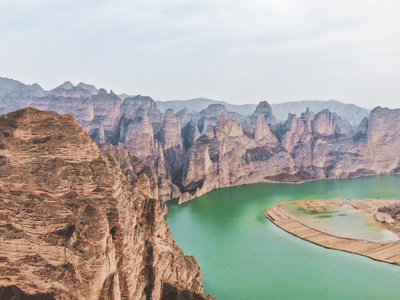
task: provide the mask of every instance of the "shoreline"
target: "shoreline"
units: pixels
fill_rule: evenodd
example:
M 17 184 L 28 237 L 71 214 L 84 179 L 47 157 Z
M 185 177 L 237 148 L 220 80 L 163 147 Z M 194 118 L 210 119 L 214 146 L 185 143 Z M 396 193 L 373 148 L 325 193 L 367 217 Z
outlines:
M 186 192 L 182 193 L 178 198 L 167 200 L 170 201 L 176 200 L 176 204 L 179 205 L 192 200 L 198 198 L 215 190 L 226 188 L 241 186 L 245 185 L 260 184 L 264 183 L 277 184 L 301 184 L 309 182 L 319 181 L 338 180 L 343 180 L 365 178 L 377 176 L 396 175 L 400 175 L 400 173 L 392 172 L 383 172 L 385 173 L 372 174 L 355 176 L 343 177 L 321 178 L 317 178 L 301 180 L 297 181 L 278 181 L 266 179 L 259 181 L 252 181 L 252 180 L 239 183 L 235 184 L 221 185 L 218 183 L 216 187 L 207 188 L 203 189 L 196 189 L 195 193 Z
M 293 235 L 306 241 L 310 242 L 328 249 L 332 249 L 360 255 L 370 258 L 374 260 L 388 263 L 400 266 L 400 240 L 392 242 L 376 242 L 335 236 L 318 230 L 308 226 L 292 218 L 287 212 L 282 210 L 282 204 L 265 212 L 265 216 L 274 224 L 278 227 Z M 350 204 L 353 208 L 364 211 L 373 215 L 379 207 L 383 207 L 398 201 L 392 200 L 342 201 L 335 201 L 303 201 L 306 203 L 311 203 L 316 206 L 321 205 L 339 205 Z M 398 232 L 388 229 L 399 236 Z M 376 223 L 383 225 L 379 221 Z

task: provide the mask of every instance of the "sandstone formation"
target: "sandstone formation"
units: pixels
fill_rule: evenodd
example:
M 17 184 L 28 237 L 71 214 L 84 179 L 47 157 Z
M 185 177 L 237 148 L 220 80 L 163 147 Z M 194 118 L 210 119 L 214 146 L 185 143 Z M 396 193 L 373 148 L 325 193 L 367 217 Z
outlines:
M 129 183 L 113 157 L 100 151 L 97 145 L 78 125 L 70 114 L 61 116 L 51 112 L 42 112 L 32 108 L 27 108 L 0 117 L 0 273 L 0 298 L 25 299 L 173 299 L 206 299 L 202 294 L 202 273 L 193 257 L 185 256 L 173 240 L 161 212 L 159 202 L 151 187 L 152 183 L 144 172 L 139 175 L 131 161 L 133 183 Z
M 190 115 L 186 107 L 182 110 L 177 112 L 176 115 L 179 120 L 181 128 L 187 127 L 186 126 L 190 121 Z
M 370 110 L 359 107 L 353 104 L 348 104 L 335 100 L 324 101 L 318 100 L 305 100 L 301 101 L 295 101 L 271 104 L 271 108 L 275 117 L 279 121 L 285 121 L 289 113 L 298 115 L 298 116 L 308 108 L 312 111 L 317 112 L 326 109 L 339 115 L 348 121 L 353 126 L 357 126 L 361 121 L 361 120 L 369 115 Z M 211 104 L 222 104 L 230 112 L 237 113 L 246 117 L 252 115 L 255 110 L 257 105 L 253 104 L 249 104 L 235 105 L 222 101 L 200 98 L 185 100 L 156 101 L 157 105 L 161 112 L 163 112 L 170 108 L 174 109 L 174 111 L 180 111 L 186 107 L 189 113 L 195 114 L 207 108 Z
M 368 118 L 364 118 L 358 126 L 354 126 L 337 114 L 327 110 L 313 112 L 307 109 L 299 115 L 289 114 L 285 122 L 277 122 L 270 105 L 265 101 L 261 102 L 249 117 L 228 111 L 221 103 L 213 103 L 199 113 L 194 113 L 186 108 L 175 115 L 173 109 L 166 109 L 164 115 L 159 110 L 155 101 L 149 97 L 140 96 L 126 97 L 122 102 L 113 92 L 109 93 L 103 89 L 89 91 L 84 84 L 76 87 L 68 82 L 49 92 L 41 91 L 36 87 L 22 86 L 15 82 L 10 82 L 1 103 L 7 106 L 2 110 L 14 109 L 23 104 L 45 110 L 53 110 L 59 113 L 71 113 L 93 140 L 100 144 L 110 144 L 110 151 L 124 167 L 140 161 L 141 169 L 136 171 L 123 167 L 124 172 L 131 181 L 145 171 L 154 190 L 152 195 L 157 195 L 162 202 L 178 198 L 180 202 L 190 200 L 215 188 L 258 182 L 298 182 L 317 179 L 346 178 L 369 175 L 400 172 L 399 138 L 400 120 L 400 111 L 381 108 L 374 109 Z M 332 107 L 344 107 L 333 101 L 329 101 Z M 199 99 L 200 106 L 208 103 L 206 99 Z M 314 102 L 306 102 L 315 107 Z M 121 150 L 129 151 L 129 156 Z
M 255 140 L 257 143 L 264 144 L 271 144 L 276 145 L 279 143 L 277 139 L 272 133 L 265 119 L 265 115 L 259 115 L 257 122 L 257 124 L 255 130 Z
M 86 84 L 82 82 L 81 82 L 76 86 L 87 90 L 93 95 L 97 95 L 99 91 L 94 85 Z
M 250 117 L 250 121 L 254 128 L 254 126 L 256 126 L 258 120 L 258 116 L 263 115 L 265 119 L 268 124 L 274 125 L 276 124 L 276 120 L 273 114 L 271 107 L 267 102 L 268 101 L 263 101 L 259 103 L 254 112 Z
M 119 146 L 114 146 L 110 144 L 101 144 L 99 149 L 113 156 L 119 164 L 123 173 L 130 182 L 134 181 L 143 174 L 149 179 L 150 187 L 149 196 L 160 200 L 162 208 L 165 208 L 164 203 L 169 200 L 179 198 L 180 194 L 179 188 L 170 181 L 160 176 L 142 160 L 135 156 L 125 149 Z

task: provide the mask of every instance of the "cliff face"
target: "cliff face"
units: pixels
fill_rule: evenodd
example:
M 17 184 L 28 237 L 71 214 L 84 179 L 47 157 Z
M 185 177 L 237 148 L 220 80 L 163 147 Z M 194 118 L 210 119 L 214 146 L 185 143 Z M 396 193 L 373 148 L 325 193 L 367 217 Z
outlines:
M 40 91 L 38 87 L 28 86 L 21 88 L 19 82 L 11 82 L 2 103 L 14 103 L 18 106 L 22 103 L 43 109 L 64 113 L 69 112 L 97 144 L 112 144 L 107 149 L 117 158 L 129 180 L 134 180 L 142 173 L 148 175 L 153 192 L 162 202 L 180 197 L 181 202 L 201 195 L 215 188 L 250 183 L 270 181 L 277 182 L 296 182 L 315 179 L 344 178 L 368 175 L 399 172 L 398 135 L 400 123 L 398 110 L 377 108 L 356 127 L 335 113 L 325 109 L 315 114 L 308 109 L 299 115 L 289 114 L 285 123 L 277 123 L 270 105 L 265 101 L 261 102 L 249 117 L 230 112 L 221 104 L 212 104 L 196 115 L 185 109 L 175 114 L 173 110 L 167 109 L 164 115 L 160 113 L 155 102 L 149 97 L 138 96 L 126 98 L 122 103 L 114 93 L 103 90 L 85 90 L 83 85 L 76 87 L 68 82 L 49 92 Z M 141 169 L 126 166 L 140 162 Z M 23 90 L 29 92 L 17 93 Z
M 371 113 L 368 122 L 368 126 L 366 131 L 367 139 L 367 148 L 365 156 L 372 169 L 377 173 L 388 172 L 398 172 L 400 163 L 400 109 L 393 110 L 386 108 L 376 107 Z
M 179 188 L 170 181 L 159 175 L 155 170 L 151 168 L 141 159 L 133 155 L 125 149 L 119 146 L 115 146 L 108 144 L 101 144 L 99 149 L 113 156 L 118 162 L 123 173 L 126 177 L 128 181 L 133 181 L 142 175 L 146 175 L 149 180 L 150 188 L 149 196 L 152 198 L 159 199 L 162 204 L 171 199 L 179 198 L 180 194 Z M 161 208 L 165 208 L 163 204 Z
M 347 122 L 335 114 L 324 110 L 315 115 L 307 110 L 298 119 L 296 115 L 289 114 L 287 121 L 283 124 L 271 125 L 266 124 L 264 114 L 259 114 L 254 135 L 254 139 L 248 134 L 250 126 L 255 121 L 245 123 L 247 134 L 234 136 L 227 134 L 228 130 L 222 130 L 225 134 L 218 134 L 218 128 L 223 127 L 221 122 L 215 126 L 215 135 L 203 135 L 195 141 L 189 149 L 184 169 L 184 178 L 183 183 L 185 192 L 179 200 L 183 202 L 202 195 L 215 188 L 225 187 L 235 185 L 267 181 L 286 182 L 296 182 L 314 179 L 345 178 L 369 175 L 400 172 L 400 157 L 399 153 L 400 145 L 400 110 L 377 108 L 371 112 L 369 119 L 364 119 L 356 129 L 352 128 Z
M 299 116 L 308 108 L 312 111 L 317 112 L 326 109 L 339 115 L 349 121 L 351 125 L 356 126 L 361 122 L 361 120 L 369 115 L 370 110 L 365 109 L 352 104 L 347 104 L 334 100 L 325 101 L 313 100 L 304 100 L 302 101 L 295 101 L 276 104 L 271 104 L 271 108 L 276 119 L 280 121 L 284 121 L 289 113 L 298 115 Z M 163 112 L 170 108 L 171 108 L 178 112 L 186 107 L 190 113 L 198 113 L 212 104 L 222 104 L 230 112 L 236 113 L 246 117 L 253 114 L 257 105 L 253 104 L 249 104 L 235 105 L 222 101 L 200 98 L 186 100 L 156 101 L 157 105 L 161 112 Z
M 27 299 L 29 295 L 35 295 L 41 299 L 161 299 L 171 295 L 189 295 L 187 299 L 202 299 L 202 277 L 200 269 L 193 257 L 185 256 L 173 240 L 160 210 L 159 201 L 150 198 L 150 181 L 143 173 L 130 184 L 122 173 L 115 159 L 99 150 L 96 144 L 78 125 L 70 115 L 59 116 L 54 113 L 27 108 L 0 117 L 0 216 L 0 298 L 12 295 L 19 299 Z

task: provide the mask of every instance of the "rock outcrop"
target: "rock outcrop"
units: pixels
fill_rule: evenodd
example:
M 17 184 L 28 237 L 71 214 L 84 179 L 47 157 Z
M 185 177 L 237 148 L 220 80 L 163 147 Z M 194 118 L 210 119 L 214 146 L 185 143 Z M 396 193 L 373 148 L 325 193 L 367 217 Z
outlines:
M 14 299 L 82 299 L 167 299 L 172 295 L 188 295 L 188 299 L 206 299 L 202 294 L 202 272 L 193 257 L 185 256 L 173 240 L 160 210 L 159 200 L 152 198 L 149 178 L 142 172 L 131 184 L 127 181 L 114 157 L 100 151 L 97 145 L 78 125 L 70 114 L 61 116 L 51 112 L 42 112 L 32 108 L 27 108 L 0 117 L 0 287 L 0 298 L 8 297 Z
M 152 124 L 161 123 L 162 121 L 161 113 L 160 113 L 154 100 L 149 97 L 145 96 L 138 95 L 138 96 L 126 98 L 121 106 L 121 111 L 123 115 L 127 118 L 131 119 L 135 119 L 137 115 L 136 113 L 140 108 L 148 113 L 148 116 Z
M 12 81 L 5 84 L 9 89 L 2 101 L 13 109 L 24 104 L 47 110 L 53 110 L 59 113 L 71 113 L 93 140 L 100 144 L 109 144 L 110 153 L 124 166 L 123 171 L 130 180 L 135 180 L 144 172 L 148 178 L 153 192 L 162 202 L 180 197 L 180 202 L 192 199 L 215 188 L 258 182 L 298 182 L 307 180 L 354 177 L 377 174 L 400 172 L 398 148 L 400 120 L 398 111 L 380 108 L 374 109 L 368 118 L 364 118 L 358 126 L 354 126 L 336 113 L 325 109 L 315 113 L 307 109 L 299 115 L 289 114 L 285 122 L 278 123 L 269 104 L 265 101 L 261 102 L 249 117 L 228 111 L 222 104 L 199 99 L 200 103 L 213 103 L 199 113 L 190 113 L 187 108 L 175 114 L 168 108 L 162 116 L 153 98 L 141 96 L 127 97 L 122 103 L 114 93 L 99 89 L 95 95 L 87 85 L 74 86 L 68 82 L 49 92 L 40 91 L 37 87 L 21 87 L 21 83 Z M 350 115 L 355 112 L 354 107 L 343 105 L 335 101 L 329 101 L 331 107 L 343 110 L 347 107 Z M 144 167 L 125 167 L 139 162 Z M 25 92 L 15 98 L 22 89 L 35 92 Z M 310 102 L 305 102 L 317 108 L 315 100 Z M 363 115 L 357 113 L 353 120 Z M 123 153 L 123 149 L 131 154 Z
M 149 179 L 150 189 L 149 196 L 156 199 L 159 199 L 161 206 L 164 210 L 166 212 L 164 203 L 170 200 L 179 198 L 180 194 L 179 188 L 170 181 L 160 176 L 141 159 L 133 155 L 125 149 L 119 146 L 114 146 L 110 144 L 101 144 L 99 149 L 113 156 L 118 162 L 123 173 L 126 177 L 128 181 L 132 182 L 134 181 L 143 174 Z
M 349 121 L 352 126 L 357 126 L 361 121 L 361 120 L 369 115 L 370 110 L 359 107 L 353 104 L 348 104 L 335 100 L 324 101 L 318 100 L 304 100 L 302 101 L 296 101 L 271 104 L 271 108 L 275 117 L 279 121 L 285 121 L 289 113 L 299 116 L 308 108 L 312 111 L 317 112 L 326 109 L 339 115 Z M 222 104 L 230 112 L 236 113 L 246 117 L 252 115 L 258 105 L 252 104 L 235 105 L 222 101 L 200 98 L 195 99 L 186 100 L 156 101 L 157 105 L 161 112 L 163 112 L 170 108 L 174 109 L 174 111 L 180 111 L 186 107 L 189 113 L 195 114 L 207 108 L 211 104 Z
M 255 140 L 256 142 L 264 145 L 267 144 L 271 144 L 276 145 L 279 143 L 277 139 L 272 133 L 265 119 L 265 115 L 259 115 L 255 131 Z
M 254 112 L 249 119 L 254 128 L 255 127 L 257 123 L 259 115 L 263 115 L 265 120 L 268 124 L 274 125 L 276 124 L 276 120 L 273 114 L 271 107 L 268 103 L 267 101 L 263 101 L 259 103 Z
M 368 122 L 367 137 L 366 160 L 369 164 L 368 167 L 378 174 L 387 172 L 391 173 L 400 171 L 400 109 L 393 110 L 386 108 L 378 107 L 371 111 Z

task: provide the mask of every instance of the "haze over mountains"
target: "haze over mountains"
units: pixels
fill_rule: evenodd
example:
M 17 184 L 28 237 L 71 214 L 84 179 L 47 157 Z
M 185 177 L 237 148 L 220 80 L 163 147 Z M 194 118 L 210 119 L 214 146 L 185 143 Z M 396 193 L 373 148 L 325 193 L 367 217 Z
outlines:
M 351 104 L 346 104 L 336 100 L 323 101 L 319 100 L 305 100 L 301 101 L 295 101 L 276 104 L 270 104 L 273 112 L 277 120 L 282 121 L 286 120 L 289 113 L 299 115 L 308 108 L 312 111 L 317 112 L 326 109 L 336 113 L 347 120 L 353 125 L 359 124 L 361 120 L 369 114 L 370 110 Z M 178 111 L 187 108 L 190 113 L 198 113 L 212 104 L 223 104 L 227 110 L 233 112 L 240 114 L 244 116 L 248 116 L 252 114 L 256 108 L 257 104 L 250 104 L 236 105 L 225 102 L 202 98 L 195 98 L 197 99 L 184 100 L 156 101 L 157 105 L 161 111 L 164 111 L 171 107 L 174 111 Z
M 271 104 L 272 110 L 277 120 L 281 121 L 285 121 L 289 113 L 300 115 L 303 112 L 308 108 L 312 111 L 317 112 L 326 109 L 336 113 L 347 120 L 353 125 L 359 124 L 361 120 L 369 114 L 370 110 L 351 104 L 347 104 L 334 100 L 325 101 L 317 100 L 304 100 L 302 101 L 295 101 L 276 104 Z M 256 108 L 257 104 L 245 104 L 239 105 L 231 104 L 226 102 L 203 98 L 194 98 L 196 99 L 182 100 L 156 101 L 158 109 L 164 113 L 168 108 L 172 109 L 176 112 L 182 110 L 186 107 L 189 113 L 199 113 L 212 104 L 223 104 L 228 111 L 237 113 L 246 116 L 250 116 Z M 37 84 L 30 86 L 25 85 L 18 81 L 0 77 L 0 100 L 9 91 L 18 89 L 28 91 L 36 91 L 37 93 L 45 95 L 54 93 L 59 88 L 70 89 L 74 87 L 72 83 L 68 81 L 62 84 L 56 88 L 50 91 L 45 91 Z M 99 90 L 93 85 L 80 82 L 76 87 L 88 90 L 93 95 L 97 95 Z M 120 94 L 121 101 L 129 97 L 135 97 L 127 94 Z M 0 114 L 3 107 L 0 106 Z

